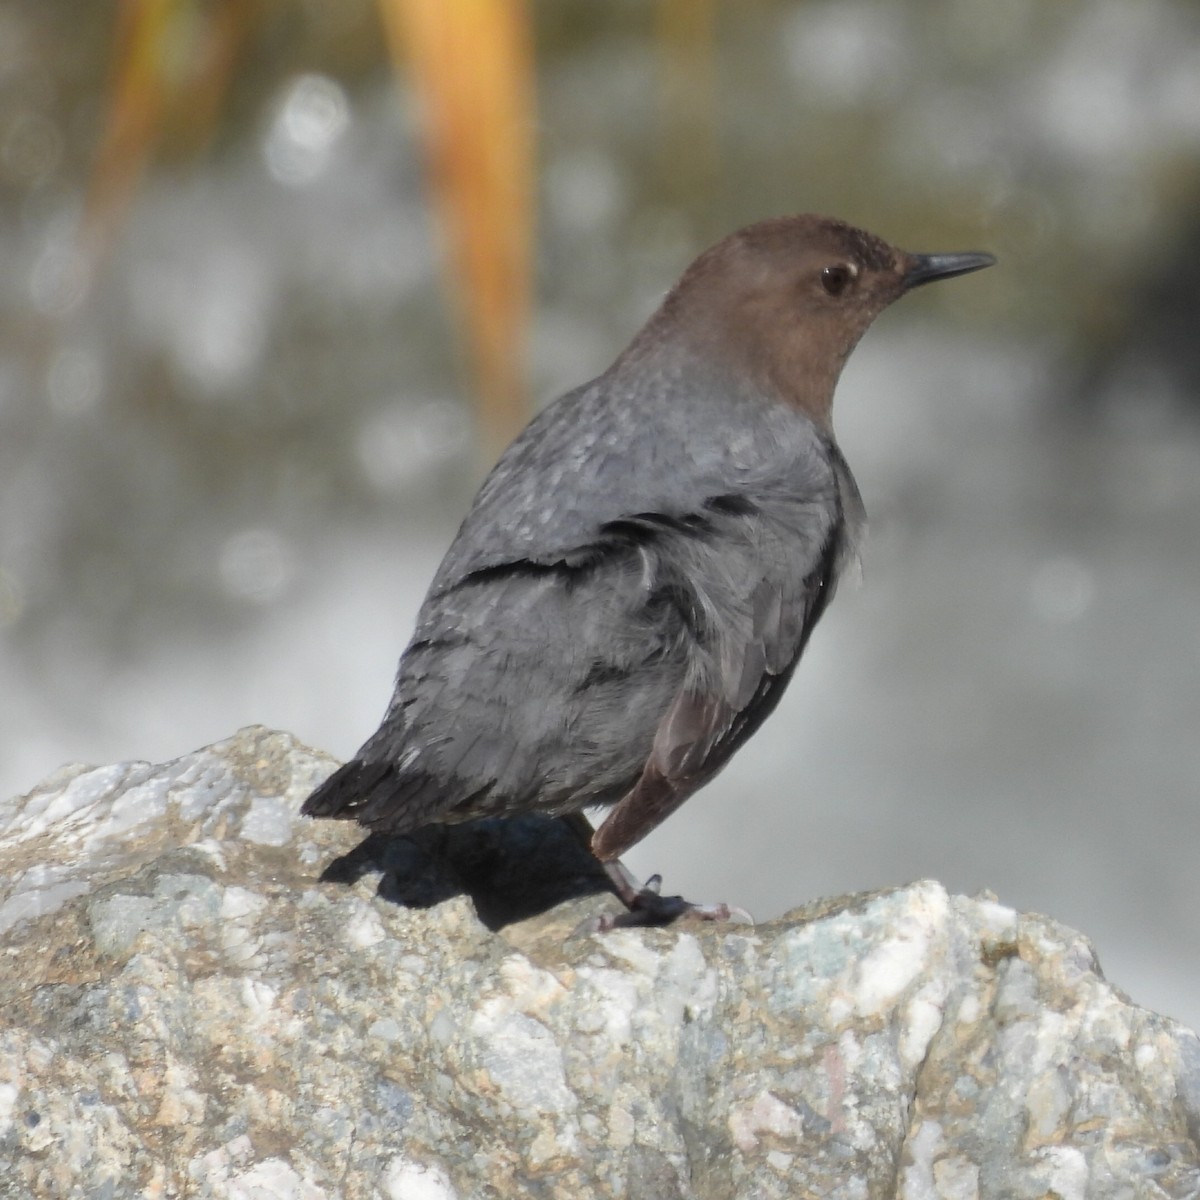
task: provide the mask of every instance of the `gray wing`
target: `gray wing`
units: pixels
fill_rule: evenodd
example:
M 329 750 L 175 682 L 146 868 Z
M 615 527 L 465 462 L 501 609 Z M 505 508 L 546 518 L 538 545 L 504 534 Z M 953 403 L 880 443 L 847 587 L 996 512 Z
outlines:
M 763 505 L 720 545 L 690 546 L 682 575 L 690 582 L 690 602 L 701 606 L 689 668 L 655 729 L 654 739 L 639 775 L 596 832 L 591 845 L 600 859 L 615 859 L 654 828 L 723 768 L 777 706 L 811 633 L 834 592 L 840 568 L 849 550 L 846 519 L 837 492 L 820 498 Z
M 395 697 L 379 732 L 304 805 L 311 815 L 342 816 L 401 832 L 428 823 L 531 810 L 557 813 L 597 804 L 618 804 L 600 847 L 630 844 L 715 773 L 772 709 L 827 598 L 846 548 L 847 504 L 857 513 L 857 494 L 836 450 L 801 417 L 722 428 L 709 446 L 665 436 L 653 463 L 624 449 L 618 420 L 566 411 L 561 401 L 497 464 L 435 578 L 399 672 Z M 592 432 L 588 446 L 577 443 L 581 425 Z M 592 404 L 586 388 L 573 399 Z
M 754 390 L 743 393 L 744 381 L 717 378 L 713 370 L 679 375 L 660 363 L 655 374 L 643 369 L 631 384 L 615 370 L 561 398 L 538 415 L 501 457 L 487 478 L 430 587 L 433 595 L 474 572 L 516 561 L 548 566 L 583 562 L 608 525 L 643 513 L 684 523 L 709 517 L 708 503 L 715 497 L 803 497 L 829 487 L 827 459 L 841 459 L 831 439 L 797 411 Z M 852 495 L 851 505 L 860 503 L 842 462 Z

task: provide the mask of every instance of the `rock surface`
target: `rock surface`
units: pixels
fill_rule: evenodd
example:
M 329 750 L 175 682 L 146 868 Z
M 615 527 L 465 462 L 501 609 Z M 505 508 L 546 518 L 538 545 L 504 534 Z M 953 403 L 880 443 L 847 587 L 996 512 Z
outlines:
M 255 728 L 169 764 L 66 769 L 0 811 L 0 1197 L 472 1198 L 477 1197 L 940 1197 L 1200 1197 L 1200 1042 L 1192 1032 L 1134 1005 L 1104 980 L 1086 940 L 1044 918 L 1019 914 L 989 899 L 949 896 L 936 882 L 815 904 L 760 927 L 695 925 L 566 937 L 587 916 L 612 903 L 586 860 L 547 823 L 484 826 L 427 839 L 362 839 L 353 827 L 298 818 L 300 801 L 333 764 L 284 735 Z

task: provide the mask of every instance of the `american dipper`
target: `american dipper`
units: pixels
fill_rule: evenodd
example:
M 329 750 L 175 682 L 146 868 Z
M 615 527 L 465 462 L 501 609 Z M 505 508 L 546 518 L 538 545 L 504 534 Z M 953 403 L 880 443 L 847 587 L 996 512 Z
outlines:
M 559 398 L 531 421 L 488 475 L 431 584 L 381 726 L 303 805 L 307 815 L 355 820 L 374 830 L 402 833 L 427 825 L 533 812 L 570 818 L 607 871 L 629 912 L 598 925 L 664 923 L 687 911 L 709 919 L 729 916 L 725 905 L 701 906 L 658 894 L 658 876 L 640 887 L 618 858 L 718 773 L 775 708 L 847 562 L 855 557 L 865 518 L 859 491 L 833 436 L 830 406 L 844 360 L 878 313 L 912 287 L 990 266 L 986 253 L 911 255 L 840 221 L 802 214 L 749 225 L 710 248 L 691 265 L 626 350 L 604 374 Z M 610 810 L 594 833 L 580 811 L 591 806 Z

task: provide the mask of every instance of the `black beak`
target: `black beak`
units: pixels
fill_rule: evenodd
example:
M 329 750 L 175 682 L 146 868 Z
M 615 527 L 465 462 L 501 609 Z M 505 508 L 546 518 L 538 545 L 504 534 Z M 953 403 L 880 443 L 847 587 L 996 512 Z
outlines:
M 903 277 L 903 283 L 906 290 L 940 279 L 944 279 L 976 271 L 995 264 L 995 257 L 985 253 L 959 253 L 949 254 L 910 255 L 908 268 Z

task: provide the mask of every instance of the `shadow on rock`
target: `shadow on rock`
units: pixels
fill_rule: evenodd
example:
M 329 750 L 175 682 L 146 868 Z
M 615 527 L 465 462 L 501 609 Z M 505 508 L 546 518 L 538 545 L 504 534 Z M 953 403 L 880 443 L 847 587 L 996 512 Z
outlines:
M 613 891 L 601 866 L 560 819 L 537 816 L 481 820 L 453 826 L 431 826 L 406 836 L 372 833 L 353 850 L 332 861 L 320 876 L 322 882 L 353 883 L 372 872 L 383 874 L 376 891 L 380 897 L 405 906 L 426 909 L 460 894 L 470 895 L 480 919 L 492 932 L 543 913 L 567 900 Z

